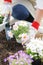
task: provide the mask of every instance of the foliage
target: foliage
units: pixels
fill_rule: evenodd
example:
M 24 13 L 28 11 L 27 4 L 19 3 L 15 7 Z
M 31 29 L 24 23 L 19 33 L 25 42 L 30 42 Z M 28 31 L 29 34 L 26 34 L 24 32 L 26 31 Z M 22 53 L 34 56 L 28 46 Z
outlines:
M 31 65 L 31 64 L 33 61 L 31 57 L 32 56 L 30 56 L 21 50 L 19 51 L 13 55 L 11 55 L 6 59 L 4 59 L 5 63 L 8 59 L 9 62 L 9 65 Z
M 0 25 L 3 21 L 4 17 L 1 15 L 0 16 Z

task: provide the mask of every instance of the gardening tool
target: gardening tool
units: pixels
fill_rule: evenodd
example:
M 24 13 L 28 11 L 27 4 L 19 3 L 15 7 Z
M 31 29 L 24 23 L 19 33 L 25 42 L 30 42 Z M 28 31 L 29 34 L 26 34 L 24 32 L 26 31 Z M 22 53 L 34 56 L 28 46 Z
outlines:
M 12 38 L 13 38 L 13 34 L 11 32 L 11 27 L 9 23 L 10 18 L 10 14 L 9 14 L 5 17 L 4 22 L 6 22 L 5 27 L 5 29 L 6 39 L 9 40 Z

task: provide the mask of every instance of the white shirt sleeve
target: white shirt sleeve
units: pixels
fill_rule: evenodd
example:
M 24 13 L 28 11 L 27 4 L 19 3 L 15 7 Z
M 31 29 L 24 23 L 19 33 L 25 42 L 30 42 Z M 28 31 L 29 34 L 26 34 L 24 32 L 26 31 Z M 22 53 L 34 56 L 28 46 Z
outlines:
M 43 0 L 36 0 L 36 8 L 43 9 Z
M 12 13 L 12 8 L 10 4 L 2 4 L 0 7 L 0 14 L 4 15 L 5 13 L 5 15 L 9 13 L 9 12 Z

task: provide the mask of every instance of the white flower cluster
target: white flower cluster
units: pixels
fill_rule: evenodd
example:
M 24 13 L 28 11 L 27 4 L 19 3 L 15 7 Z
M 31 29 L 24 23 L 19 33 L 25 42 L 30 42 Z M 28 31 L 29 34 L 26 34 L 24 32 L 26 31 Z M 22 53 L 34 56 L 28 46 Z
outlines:
M 22 26 L 27 26 L 28 25 L 26 21 L 20 21 L 19 25 Z
M 8 36 L 11 38 L 13 38 L 13 35 L 11 31 L 7 31 Z
M 29 31 L 28 25 L 29 26 L 27 22 L 28 21 L 17 21 L 19 22 L 15 22 L 15 24 L 13 26 L 13 31 L 16 32 L 15 37 L 17 33 L 18 34 L 18 38 L 21 39 L 22 42 L 27 40 L 28 39 L 29 39 L 28 33 L 25 31 L 28 30 Z M 25 30 L 23 29 L 26 28 Z M 20 29 L 20 27 L 21 27 L 21 28 Z
M 20 34 L 19 37 L 20 39 L 21 37 L 22 42 L 24 42 L 28 40 L 29 38 L 28 34 L 26 33 L 22 33 L 24 34 Z
M 13 30 L 18 30 L 19 24 L 20 26 L 24 26 L 24 27 L 28 25 L 29 24 L 25 21 L 17 21 L 19 22 L 15 22 L 15 24 L 13 26 Z
M 43 57 L 43 41 L 38 39 L 31 39 L 30 43 L 27 43 L 26 46 L 27 51 L 29 48 L 31 51 L 32 52 L 38 53 L 39 55 L 39 56 Z
M 13 30 L 18 30 L 18 25 L 13 25 Z

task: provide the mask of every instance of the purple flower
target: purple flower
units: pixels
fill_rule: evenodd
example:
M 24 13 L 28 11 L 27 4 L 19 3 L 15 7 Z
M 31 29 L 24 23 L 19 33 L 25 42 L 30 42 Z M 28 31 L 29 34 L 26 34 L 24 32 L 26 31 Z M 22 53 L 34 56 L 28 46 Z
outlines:
M 27 54 L 21 50 L 19 51 L 13 55 L 11 55 L 7 58 L 12 62 L 9 62 L 9 65 L 10 65 L 15 58 L 15 61 L 16 59 L 15 64 L 19 64 L 19 63 L 23 65 L 24 63 L 24 62 L 30 65 L 33 61 L 30 55 Z M 4 61 L 6 62 L 7 60 L 5 57 Z
M 15 62 L 15 64 L 18 64 L 18 62 Z
M 7 60 L 7 58 L 5 58 L 4 61 L 5 63 Z

